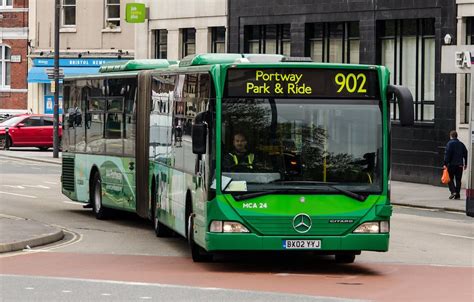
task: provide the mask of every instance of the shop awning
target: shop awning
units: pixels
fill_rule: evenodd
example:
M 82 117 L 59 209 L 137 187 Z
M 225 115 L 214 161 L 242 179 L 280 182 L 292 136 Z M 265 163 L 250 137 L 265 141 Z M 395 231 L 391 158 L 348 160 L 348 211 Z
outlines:
M 53 68 L 51 67 L 33 67 L 29 70 L 27 79 L 29 83 L 49 83 L 53 80 L 47 78 L 46 69 L 49 68 Z M 97 74 L 99 70 L 99 67 L 61 67 L 64 71 L 64 76 L 69 76 L 89 74 Z

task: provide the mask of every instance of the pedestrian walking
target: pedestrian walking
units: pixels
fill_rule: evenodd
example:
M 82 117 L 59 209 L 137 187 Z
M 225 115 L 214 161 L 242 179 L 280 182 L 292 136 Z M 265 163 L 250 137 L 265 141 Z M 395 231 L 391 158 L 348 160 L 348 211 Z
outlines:
M 446 146 L 444 160 L 444 168 L 447 168 L 450 177 L 450 181 L 448 184 L 451 194 L 448 199 L 460 199 L 461 180 L 463 172 L 467 167 L 467 150 L 465 146 L 462 142 L 458 140 L 458 133 L 454 130 L 450 132 L 450 139 Z

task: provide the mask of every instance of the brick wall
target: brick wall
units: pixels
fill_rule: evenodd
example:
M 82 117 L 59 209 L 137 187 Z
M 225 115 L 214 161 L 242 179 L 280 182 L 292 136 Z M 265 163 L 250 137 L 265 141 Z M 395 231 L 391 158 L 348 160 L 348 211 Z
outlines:
M 21 63 L 11 63 L 11 79 L 10 86 L 11 90 L 0 91 L 0 108 L 5 109 L 27 109 L 27 92 L 20 92 L 14 90 L 26 90 L 28 86 L 27 83 L 28 61 L 27 55 L 28 50 L 27 39 L 3 39 L 2 44 L 11 48 L 11 55 L 14 56 L 21 55 Z M 13 28 L 28 28 L 28 12 L 11 12 L 5 11 L 0 14 L 0 28 L 4 28 L 7 30 Z M 22 8 L 28 8 L 28 0 L 13 0 L 13 9 Z
M 3 16 L 0 20 L 0 27 L 7 28 L 23 27 L 27 27 L 28 21 L 28 14 L 25 12 L 2 12 L 1 15 Z
M 11 64 L 11 81 L 10 85 L 11 89 L 27 89 L 27 73 L 28 69 L 27 56 L 27 49 L 28 49 L 26 40 L 3 40 L 3 44 L 9 46 L 11 49 L 11 55 L 13 56 L 17 55 L 21 55 L 21 63 L 17 63 L 13 62 L 9 64 Z
M 27 109 L 27 92 L 0 92 L 0 108 L 5 109 Z

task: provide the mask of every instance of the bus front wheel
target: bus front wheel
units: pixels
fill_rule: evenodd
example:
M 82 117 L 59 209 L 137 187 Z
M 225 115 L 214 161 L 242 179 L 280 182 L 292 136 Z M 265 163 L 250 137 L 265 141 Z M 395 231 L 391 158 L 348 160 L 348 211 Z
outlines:
M 192 258 L 194 262 L 211 262 L 213 259 L 213 255 L 204 250 L 204 249 L 195 243 L 194 238 L 194 227 L 193 218 L 194 214 L 189 214 L 188 219 L 188 239 L 191 251 Z
M 99 173 L 95 173 L 93 182 L 92 187 L 92 199 L 93 211 L 97 219 L 102 220 L 106 218 L 106 210 L 102 205 L 102 194 L 101 179 Z

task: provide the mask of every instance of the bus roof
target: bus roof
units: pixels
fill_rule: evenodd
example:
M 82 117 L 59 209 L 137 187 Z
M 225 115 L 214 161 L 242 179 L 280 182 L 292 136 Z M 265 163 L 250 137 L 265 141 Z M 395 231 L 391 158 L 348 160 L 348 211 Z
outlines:
M 276 54 L 248 54 L 226 53 L 212 53 L 208 54 L 199 54 L 191 55 L 187 56 L 180 61 L 179 66 L 180 67 L 198 66 L 205 65 L 221 64 L 244 63 L 276 63 L 285 61 L 286 57 L 282 55 Z
M 101 73 L 115 72 L 132 71 L 167 68 L 178 63 L 178 61 L 169 60 L 163 59 L 146 59 L 142 60 L 136 60 L 120 61 L 104 63 L 100 68 L 99 71 Z

